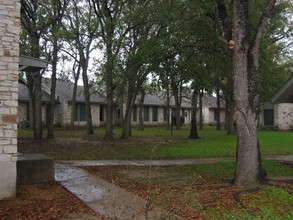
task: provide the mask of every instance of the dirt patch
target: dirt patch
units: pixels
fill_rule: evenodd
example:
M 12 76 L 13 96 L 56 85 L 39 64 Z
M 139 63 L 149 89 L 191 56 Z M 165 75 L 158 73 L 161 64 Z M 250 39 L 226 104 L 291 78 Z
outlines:
M 83 219 L 98 220 L 103 218 L 98 215 L 92 210 L 74 196 L 64 189 L 62 186 L 55 182 L 51 182 L 53 183 L 34 185 L 22 185 L 17 188 L 17 193 L 16 197 L 0 201 L 0 219 L 6 220 L 19 219 L 23 220 L 56 219 L 61 219 L 65 220 L 74 219 Z

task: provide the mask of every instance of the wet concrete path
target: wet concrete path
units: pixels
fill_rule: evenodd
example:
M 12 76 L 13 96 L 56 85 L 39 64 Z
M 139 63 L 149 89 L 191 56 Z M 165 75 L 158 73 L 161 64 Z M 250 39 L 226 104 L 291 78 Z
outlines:
M 172 215 L 166 211 L 155 208 L 149 210 L 147 201 L 127 191 L 89 173 L 78 167 L 87 166 L 110 166 L 115 165 L 138 166 L 161 166 L 174 165 L 197 164 L 206 164 L 229 161 L 235 161 L 235 158 L 232 158 L 210 158 L 188 159 L 160 160 L 139 160 L 135 161 L 125 160 L 109 160 L 87 161 L 59 161 L 55 163 L 55 180 L 61 183 L 65 188 L 76 196 L 87 205 L 98 213 L 106 217 L 110 217 L 112 219 L 181 219 L 180 217 Z M 287 164 L 293 165 L 293 155 L 286 156 L 282 156 L 264 157 L 264 159 L 273 160 Z M 288 178 L 293 181 L 293 176 Z M 281 178 L 275 178 L 279 180 Z
M 219 157 L 217 158 L 205 158 L 183 159 L 175 159 L 153 160 L 85 160 L 75 160 L 57 161 L 57 163 L 66 164 L 66 165 L 83 167 L 81 166 L 113 166 L 117 165 L 128 166 L 160 166 L 177 165 L 200 164 L 208 164 L 220 162 L 235 161 L 235 157 Z M 272 160 L 287 164 L 289 164 L 293 165 L 293 155 L 283 155 L 281 156 L 262 157 L 264 158 L 262 159 L 268 160 Z
M 141 198 L 127 191 L 91 174 L 80 168 L 73 166 L 56 163 L 55 166 L 55 180 L 59 182 L 69 191 L 81 200 L 89 207 L 94 210 L 99 214 L 107 218 L 116 219 L 123 219 L 128 220 L 133 219 L 137 220 L 154 219 L 183 219 L 173 215 L 164 210 L 153 207 L 148 207 L 148 202 Z

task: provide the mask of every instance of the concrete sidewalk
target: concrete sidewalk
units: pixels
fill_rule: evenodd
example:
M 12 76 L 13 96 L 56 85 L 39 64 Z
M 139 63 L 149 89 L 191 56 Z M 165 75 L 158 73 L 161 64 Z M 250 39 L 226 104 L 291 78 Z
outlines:
M 230 158 L 210 158 L 188 159 L 162 160 L 138 160 L 134 161 L 126 160 L 109 160 L 87 161 L 59 161 L 55 163 L 55 180 L 61 183 L 65 188 L 98 213 L 108 218 L 115 219 L 139 219 L 182 219 L 182 218 L 171 214 L 166 211 L 154 207 L 150 208 L 148 202 L 141 198 L 127 191 L 89 173 L 78 167 L 87 166 L 111 166 L 115 165 L 136 166 L 162 166 L 175 165 L 198 164 L 209 164 L 218 162 L 235 161 L 235 158 L 228 157 Z M 284 156 L 264 157 L 264 159 L 273 160 L 287 164 L 293 165 L 293 155 Z M 293 177 L 286 178 L 290 181 L 293 181 Z M 279 178 L 272 178 L 275 179 L 282 180 Z
M 57 163 L 66 164 L 66 165 L 83 167 L 81 166 L 113 166 L 117 165 L 128 166 L 162 166 L 177 165 L 200 164 L 208 164 L 220 162 L 235 161 L 235 157 L 220 157 L 218 158 L 205 158 L 183 159 L 174 159 L 152 160 L 85 160 L 87 161 L 81 160 L 75 160 L 57 161 Z M 272 160 L 288 164 L 292 164 L 293 166 L 293 155 L 283 155 L 281 156 L 262 157 L 264 158 L 262 159 L 268 160 Z
M 179 217 L 169 213 L 167 211 L 154 207 L 143 199 L 125 190 L 99 178 L 77 167 L 56 163 L 55 166 L 55 180 L 59 182 L 69 191 L 81 200 L 89 207 L 101 215 L 107 218 L 128 220 L 133 219 L 139 220 L 152 219 L 183 219 Z

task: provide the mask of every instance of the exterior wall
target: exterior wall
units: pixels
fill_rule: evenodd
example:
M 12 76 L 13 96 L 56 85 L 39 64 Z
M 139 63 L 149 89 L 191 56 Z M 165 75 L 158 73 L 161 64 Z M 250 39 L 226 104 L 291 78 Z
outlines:
M 208 125 L 210 121 L 210 116 L 209 109 L 208 107 L 204 107 L 204 105 L 202 109 L 203 119 L 203 123 L 204 125 Z M 197 121 L 199 124 L 200 116 L 200 110 L 198 109 L 196 113 L 197 115 Z
M 158 116 L 157 121 L 153 121 L 153 106 L 149 106 L 149 119 L 148 121 L 144 121 L 144 125 L 162 125 L 167 123 L 167 121 L 164 121 L 164 107 L 158 107 Z M 184 109 L 184 111 L 186 114 L 186 116 L 184 116 L 184 123 L 186 124 L 190 124 L 191 122 L 191 109 Z M 132 122 L 131 120 L 132 125 L 137 125 L 139 122 L 139 110 L 137 106 L 137 120 L 135 121 L 133 121 L 133 115 L 132 118 Z M 169 117 L 171 116 L 172 108 L 170 108 Z M 171 117 L 170 120 L 171 122 Z
M 18 105 L 18 122 L 20 122 L 24 120 L 27 120 L 28 116 L 27 118 L 28 115 L 26 114 L 28 114 L 27 109 L 28 103 L 19 102 Z
M 70 105 L 65 101 L 61 103 L 63 111 L 61 111 L 63 114 L 62 119 L 63 117 L 62 124 L 63 125 L 69 125 L 71 120 L 71 105 Z
M 214 125 L 216 124 L 216 121 L 214 119 L 214 115 L 215 109 L 209 109 L 209 124 Z M 220 111 L 220 121 L 221 123 L 225 123 L 225 111 L 226 110 L 222 109 Z
M 293 103 L 282 103 L 280 104 L 276 104 L 274 108 L 274 127 L 278 130 L 293 130 Z
M 19 46 L 20 11 L 20 4 L 18 0 L 0 0 L 0 181 L 0 199 L 13 196 L 15 195 L 16 185 L 16 163 L 17 155 L 16 157 L 17 149 L 17 120 L 18 92 Z
M 92 104 L 91 107 L 92 120 L 93 126 L 97 126 L 96 127 L 100 126 L 100 105 L 96 104 Z
M 63 109 L 63 119 L 61 123 L 63 125 L 70 125 L 71 117 L 71 112 L 72 114 L 71 106 L 73 105 L 66 103 L 68 102 L 64 102 L 62 103 Z M 93 126 L 100 126 L 100 105 L 96 104 L 92 104 L 91 106 L 92 120 Z M 86 121 L 76 121 L 75 120 L 74 125 L 79 126 L 86 126 Z

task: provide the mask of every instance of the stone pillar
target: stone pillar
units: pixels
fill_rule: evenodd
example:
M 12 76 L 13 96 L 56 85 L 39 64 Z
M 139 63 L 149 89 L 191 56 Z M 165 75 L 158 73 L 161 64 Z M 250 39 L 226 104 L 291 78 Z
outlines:
M 14 196 L 16 189 L 16 170 L 17 136 L 17 116 L 18 96 L 19 52 L 19 41 L 20 19 L 20 4 L 19 0 L 0 0 L 0 199 Z

